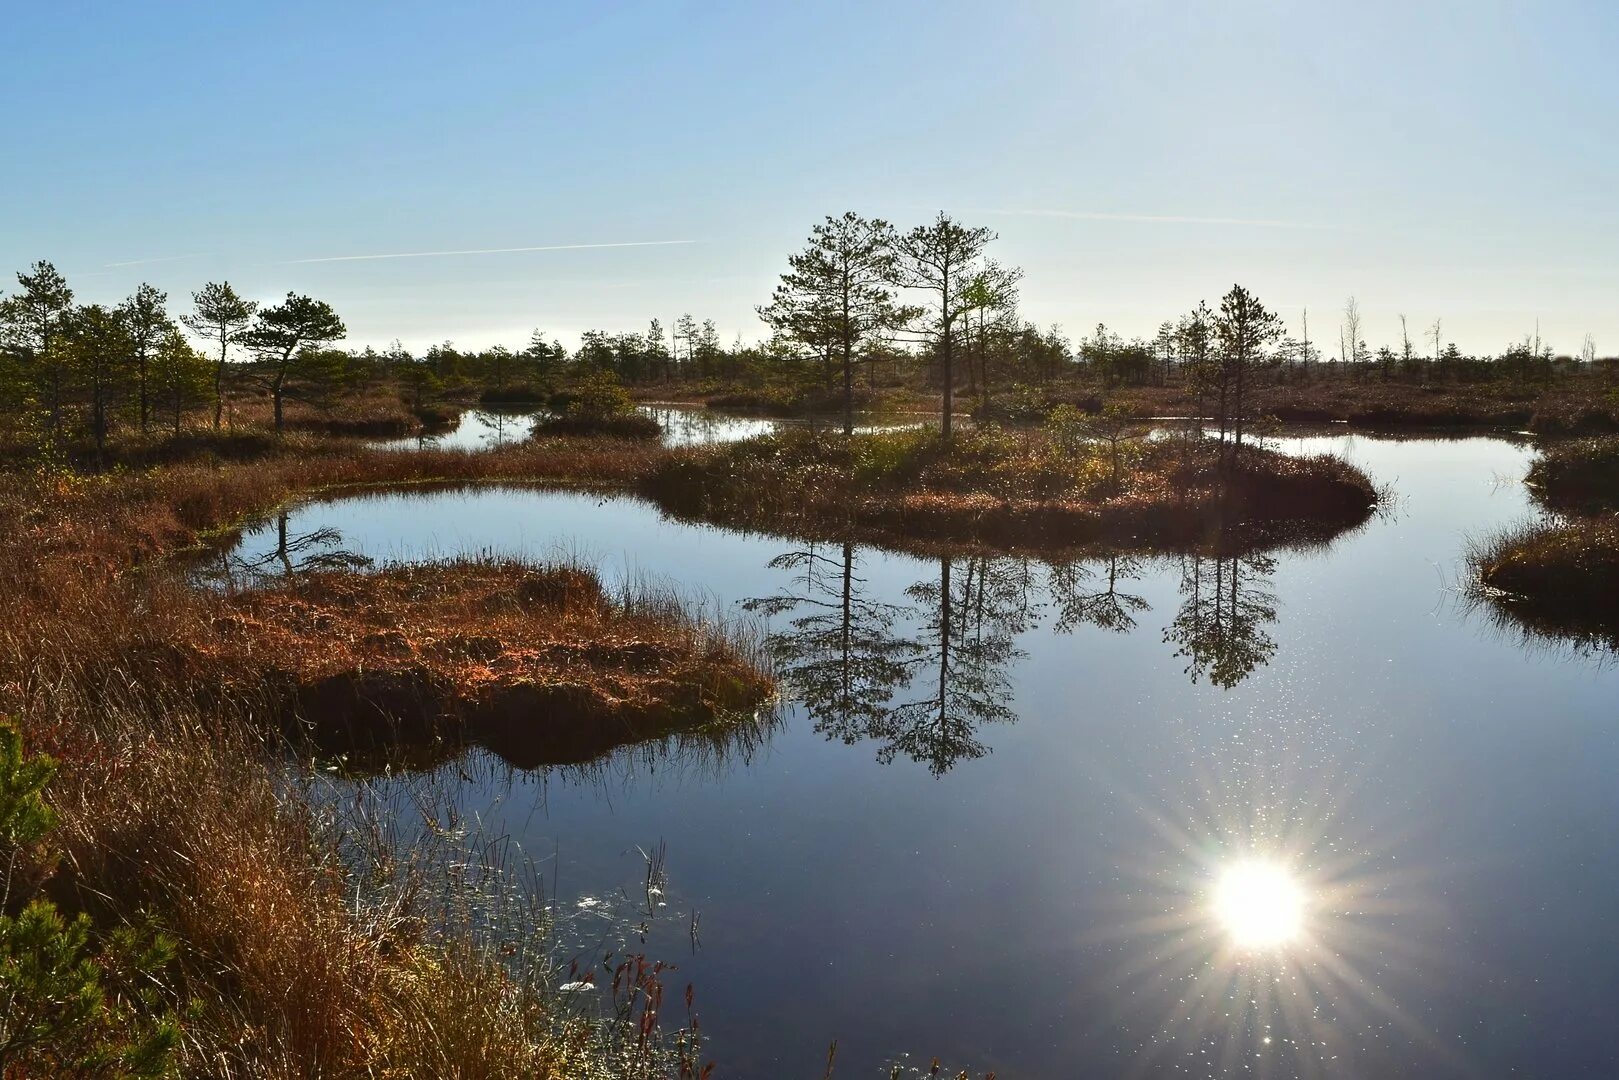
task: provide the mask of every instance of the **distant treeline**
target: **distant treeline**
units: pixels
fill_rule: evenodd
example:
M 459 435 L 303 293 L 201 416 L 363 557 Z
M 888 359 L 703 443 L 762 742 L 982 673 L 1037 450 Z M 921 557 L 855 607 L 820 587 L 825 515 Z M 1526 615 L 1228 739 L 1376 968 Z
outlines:
M 817 224 L 759 315 L 769 333 L 759 341 L 723 343 L 713 321 L 682 315 L 667 327 L 652 318 L 643 331 L 588 330 L 574 351 L 537 330 L 523 346 L 465 350 L 447 342 L 415 355 L 402 347 L 339 349 L 347 328 L 329 303 L 291 292 L 279 303 L 261 304 L 238 295 L 228 282 L 206 283 L 176 320 L 165 293 L 145 283 L 119 305 L 76 304 L 69 284 L 48 261 L 17 274 L 17 290 L 0 298 L 0 401 L 10 439 L 51 446 L 71 436 L 102 447 L 113 429 L 181 431 L 200 422 L 216 429 L 230 421 L 236 400 L 263 401 L 275 430 L 283 430 L 288 400 L 325 408 L 356 392 L 384 387 L 420 411 L 436 399 L 538 401 L 580 375 L 606 372 L 630 386 L 701 384 L 716 390 L 788 383 L 814 388 L 852 413 L 858 383 L 931 387 L 946 399 L 962 391 L 981 403 L 1010 388 L 1084 380 L 1103 387 L 1177 385 L 1240 413 L 1245 386 L 1255 379 L 1301 383 L 1332 378 L 1454 384 L 1507 381 L 1544 385 L 1584 370 L 1613 369 L 1588 334 L 1577 354 L 1559 354 L 1535 332 L 1491 355 L 1468 355 L 1445 341 L 1441 321 L 1411 330 L 1402 315 L 1399 341 L 1371 348 L 1356 300 L 1349 299 L 1326 338 L 1312 337 L 1308 311 L 1289 327 L 1236 285 L 1214 310 L 1203 304 L 1161 324 L 1155 337 L 1126 339 L 1101 324 L 1075 345 L 1055 326 L 1043 330 L 1022 317 L 1017 306 L 1021 271 L 987 257 L 994 233 L 961 225 L 945 215 L 908 231 L 851 213 Z

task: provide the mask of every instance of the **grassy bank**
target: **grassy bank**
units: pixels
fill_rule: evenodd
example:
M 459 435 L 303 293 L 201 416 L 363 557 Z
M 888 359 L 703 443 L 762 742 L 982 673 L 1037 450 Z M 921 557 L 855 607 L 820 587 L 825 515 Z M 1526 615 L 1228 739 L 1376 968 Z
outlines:
M 96 475 L 12 472 L 0 481 L 0 712 L 18 728 L 30 753 L 50 753 L 61 765 L 46 794 L 60 824 L 13 867 L 7 911 L 36 895 L 91 918 L 96 941 L 123 927 L 157 925 L 178 947 L 155 990 L 158 1005 L 184 1018 L 173 1068 L 189 1076 L 667 1076 L 679 1071 L 662 1038 L 641 1034 L 640 1022 L 659 992 L 649 966 L 625 984 L 625 995 L 607 1012 L 559 1005 L 539 926 L 512 940 L 462 912 L 445 859 L 465 860 L 462 850 L 399 864 L 393 852 L 332 824 L 281 767 L 275 743 L 265 737 L 303 676 L 386 662 L 444 680 L 446 708 L 471 698 L 477 667 L 506 654 L 522 660 L 509 682 L 568 677 L 592 690 L 597 715 L 652 718 L 659 702 L 718 706 L 733 690 L 720 676 L 747 681 L 719 643 L 664 613 L 606 597 L 584 581 L 564 602 L 521 605 L 492 617 L 499 650 L 465 632 L 471 614 L 529 568 L 467 568 L 437 587 L 433 576 L 383 575 L 374 595 L 338 575 L 253 598 L 197 591 L 182 581 L 169 555 L 306 492 L 356 485 L 497 480 L 623 486 L 650 470 L 655 447 L 553 439 L 484 454 L 367 452 L 337 443 L 285 439 L 252 460 L 229 460 L 218 445 L 146 447 L 145 460 L 173 463 Z M 625 634 L 627 649 L 599 670 L 574 649 L 592 629 Z M 411 654 L 385 659 L 398 643 L 379 625 L 368 643 L 362 628 L 397 616 Z M 653 670 L 673 658 L 673 677 L 661 687 Z M 16 1058 L 42 1076 L 40 1059 Z
M 616 439 L 658 441 L 664 433 L 661 426 L 653 417 L 633 411 L 596 415 L 568 412 L 542 417 L 535 424 L 534 432 L 535 436 L 582 437 L 600 437 Z
M 1226 460 L 1218 445 L 1208 440 L 1164 439 L 1122 445 L 1066 440 L 1045 432 L 1010 432 L 985 427 L 944 439 L 927 429 L 843 437 L 794 431 L 741 442 L 672 453 L 642 482 L 642 490 L 673 514 L 735 526 L 816 536 L 855 536 L 902 547 L 936 543 L 980 545 L 1002 550 L 1052 550 L 1104 542 L 1119 548 L 1186 549 L 1238 539 L 1247 542 L 1323 538 L 1365 520 L 1378 495 L 1366 476 L 1339 459 L 1292 457 L 1251 447 Z
M 1537 496 L 1556 509 L 1573 512 L 1619 511 L 1619 436 L 1581 440 L 1552 445 L 1545 448 L 1531 467 L 1526 481 L 1537 490 Z
M 1567 442 L 1546 447 L 1530 468 L 1527 480 L 1539 501 L 1563 515 L 1512 529 L 1475 543 L 1467 555 L 1484 597 L 1499 616 L 1532 633 L 1619 648 L 1619 438 L 1608 437 Z
M 609 597 L 594 573 L 583 567 L 486 560 L 390 567 L 376 573 L 310 572 L 289 581 L 245 591 L 227 599 L 196 667 L 221 668 L 256 687 L 268 682 L 303 735 L 328 753 L 378 754 L 400 747 L 483 745 L 521 768 L 586 762 L 622 745 L 710 725 L 758 707 L 774 692 L 771 680 L 720 631 L 691 617 L 676 600 L 644 588 Z
M 1495 612 L 1523 629 L 1544 636 L 1600 645 L 1619 651 L 1619 518 L 1609 516 L 1549 524 L 1534 524 L 1510 530 L 1476 543 L 1468 556 Z
M 1554 435 L 1587 435 L 1619 431 L 1619 390 L 1598 377 L 1589 376 L 1548 385 L 1502 381 L 1482 383 L 1387 381 L 1373 377 L 1282 381 L 1269 375 L 1260 379 L 1248 404 L 1249 414 L 1299 422 L 1339 422 L 1366 429 L 1514 429 Z M 1183 384 L 1112 386 L 1095 379 L 1063 379 L 1044 384 L 1002 384 L 986 395 L 957 390 L 957 408 L 970 409 L 977 418 L 1005 423 L 1039 423 L 1054 407 L 1067 404 L 1088 412 L 1099 412 L 1105 403 L 1116 404 L 1137 419 L 1210 415 L 1216 402 Z M 707 386 L 644 390 L 640 396 L 704 404 L 711 408 L 789 417 L 839 412 L 843 406 L 840 393 L 803 385 Z M 887 383 L 877 388 L 857 387 L 855 407 L 861 411 L 938 412 L 942 397 L 935 386 Z

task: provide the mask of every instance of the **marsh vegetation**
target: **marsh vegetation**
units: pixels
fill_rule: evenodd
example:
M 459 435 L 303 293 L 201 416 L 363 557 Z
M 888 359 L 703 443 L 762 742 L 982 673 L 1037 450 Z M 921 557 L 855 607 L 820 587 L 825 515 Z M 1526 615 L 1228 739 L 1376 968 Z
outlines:
M 560 799 L 599 783 L 606 763 L 672 746 L 710 752 L 715 786 L 754 770 L 772 785 L 739 803 L 806 847 L 818 843 L 793 822 L 834 819 L 827 835 L 856 835 L 839 783 L 876 808 L 911 767 L 935 787 L 903 787 L 894 831 L 861 823 L 880 849 L 918 828 L 944 873 L 966 881 L 942 829 L 987 845 L 984 823 L 932 801 L 948 777 L 988 819 L 1009 790 L 1018 815 L 993 822 L 999 838 L 1055 814 L 1039 791 L 1073 791 L 1078 752 L 1128 746 L 1129 775 L 1150 776 L 1160 763 L 1099 711 L 1138 715 L 1121 693 L 1166 696 L 1148 727 L 1174 746 L 1191 716 L 1275 706 L 1280 668 L 1298 695 L 1352 639 L 1301 647 L 1325 610 L 1365 591 L 1396 607 L 1402 599 L 1372 575 L 1315 594 L 1300 567 L 1361 566 L 1397 523 L 1371 517 L 1386 492 L 1336 441 L 1288 439 L 1275 417 L 1386 425 L 1515 425 L 1554 433 L 1614 427 L 1613 364 L 1524 341 L 1488 358 L 1412 341 L 1372 353 L 1346 323 L 1342 355 L 1326 356 L 1241 286 L 1166 323 L 1153 341 L 1125 341 L 1102 326 L 1077 345 L 1018 316 L 1019 271 L 993 260 L 994 234 L 943 216 L 907 230 L 852 214 L 818 224 L 761 312 L 769 339 L 725 348 L 711 323 L 585 334 L 574 351 L 538 331 L 523 349 L 339 350 L 345 323 L 329 304 L 297 293 L 261 306 L 220 281 L 202 286 L 179 321 L 149 285 L 118 306 L 82 305 L 50 264 L 34 265 L 0 306 L 0 529 L 0 708 L 17 740 L 6 761 L 53 820 L 17 847 L 6 904 L 6 941 L 62 940 L 78 958 L 149 943 L 135 967 L 149 983 L 74 1035 L 105 1054 L 148 1055 L 163 1069 L 236 1075 L 689 1076 L 708 1062 L 692 1009 L 660 1027 L 665 968 L 636 951 L 559 961 L 551 942 L 493 914 L 521 887 L 473 858 L 458 815 L 488 794 L 485 765 L 498 760 L 507 785 L 556 780 Z M 1558 519 L 1475 550 L 1482 582 L 1514 596 L 1511 611 L 1560 632 L 1616 610 L 1613 440 L 1550 446 L 1529 476 Z M 772 1037 L 730 1029 L 734 1057 L 764 1076 L 834 1033 L 867 1060 L 891 1057 L 904 1013 L 785 1015 L 745 970 L 748 952 L 781 953 L 762 938 L 715 961 L 698 956 L 696 904 L 690 906 L 692 967 L 714 973 L 718 999 Z M 731 892 L 710 901 L 738 925 L 750 909 L 807 928 L 840 901 L 814 883 L 788 899 L 715 853 L 731 841 L 780 875 L 783 848 L 764 849 L 695 796 L 670 796 L 694 823 L 632 789 L 637 827 L 675 831 Z M 1029 930 L 1062 904 L 1037 889 L 1040 903 L 951 909 L 956 940 L 990 995 L 1018 999 L 979 924 L 1031 955 Z M 456 787 L 447 809 L 384 843 L 334 808 L 368 790 L 425 777 Z M 608 548 L 663 565 L 671 581 L 723 594 L 733 617 L 577 558 L 536 557 L 532 531 L 562 543 L 594 531 Z M 688 401 L 831 419 L 720 442 L 636 400 Z M 858 866 L 891 912 L 937 901 L 894 872 L 904 858 L 863 849 Z M 1039 665 L 1050 657 L 1118 656 L 1134 667 L 1073 683 Z M 903 977 L 844 954 L 849 978 L 892 1003 L 908 999 Z M 910 1025 L 972 1063 L 999 1029 L 957 1034 L 910 1016 Z M 500 524 L 509 515 L 516 541 L 430 550 L 441 532 Z M 920 965 L 933 946 L 873 908 L 860 915 Z M 574 804 L 592 851 L 644 849 Z M 762 752 L 780 744 L 810 764 L 807 784 Z M 774 720 L 778 676 L 786 713 L 807 720 L 797 733 Z M 995 881 L 1031 875 L 996 850 Z M 24 1064 L 57 1067 L 66 1035 Z M 808 972 L 819 958 L 789 949 L 775 960 Z M 1428 558 L 1457 556 L 1426 524 Z M 467 416 L 468 439 L 427 439 Z M 833 935 L 813 933 L 811 947 L 838 954 Z M 1292 728 L 1274 737 L 1313 752 Z
M 1551 513 L 1537 521 L 1513 526 L 1476 540 L 1468 554 L 1482 592 L 1479 601 L 1490 606 L 1500 618 L 1531 633 L 1619 650 L 1619 437 L 1573 441 L 1545 449 L 1529 468 L 1527 479 L 1538 501 Z

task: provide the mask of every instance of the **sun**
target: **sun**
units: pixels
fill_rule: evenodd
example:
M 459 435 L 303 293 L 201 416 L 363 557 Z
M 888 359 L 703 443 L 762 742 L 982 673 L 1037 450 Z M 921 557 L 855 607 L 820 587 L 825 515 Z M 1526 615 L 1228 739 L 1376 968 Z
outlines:
M 1297 880 L 1283 866 L 1267 860 L 1249 859 L 1228 866 L 1220 873 L 1212 893 L 1212 915 L 1238 947 L 1253 949 L 1278 947 L 1296 939 L 1303 929 L 1306 900 L 1304 891 Z

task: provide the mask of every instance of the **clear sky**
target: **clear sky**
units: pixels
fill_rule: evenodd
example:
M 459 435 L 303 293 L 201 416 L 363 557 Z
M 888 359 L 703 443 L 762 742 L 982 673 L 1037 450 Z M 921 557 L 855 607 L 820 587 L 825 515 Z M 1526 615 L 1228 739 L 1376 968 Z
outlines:
M 347 319 L 353 344 L 522 344 L 535 326 L 573 342 L 582 328 L 631 329 L 687 311 L 751 339 L 761 332 L 753 311 L 818 218 L 851 208 L 909 226 L 941 210 L 997 230 L 996 257 L 1025 267 L 1024 314 L 1078 336 L 1100 321 L 1136 335 L 1241 281 L 1296 327 L 1308 305 L 1312 340 L 1334 342 L 1345 297 L 1357 295 L 1372 345 L 1397 338 L 1399 312 L 1471 350 L 1496 350 L 1534 328 L 1563 352 L 1594 333 L 1600 353 L 1619 353 L 1619 4 L 1082 0 L 623 3 L 101 2 L 6 5 L 0 25 L 0 269 L 52 259 L 84 300 L 117 300 L 144 279 L 166 288 L 177 311 L 204 280 L 223 278 L 261 299 L 296 290 L 330 300 Z M 546 250 L 357 259 L 341 257 L 539 247 Z

